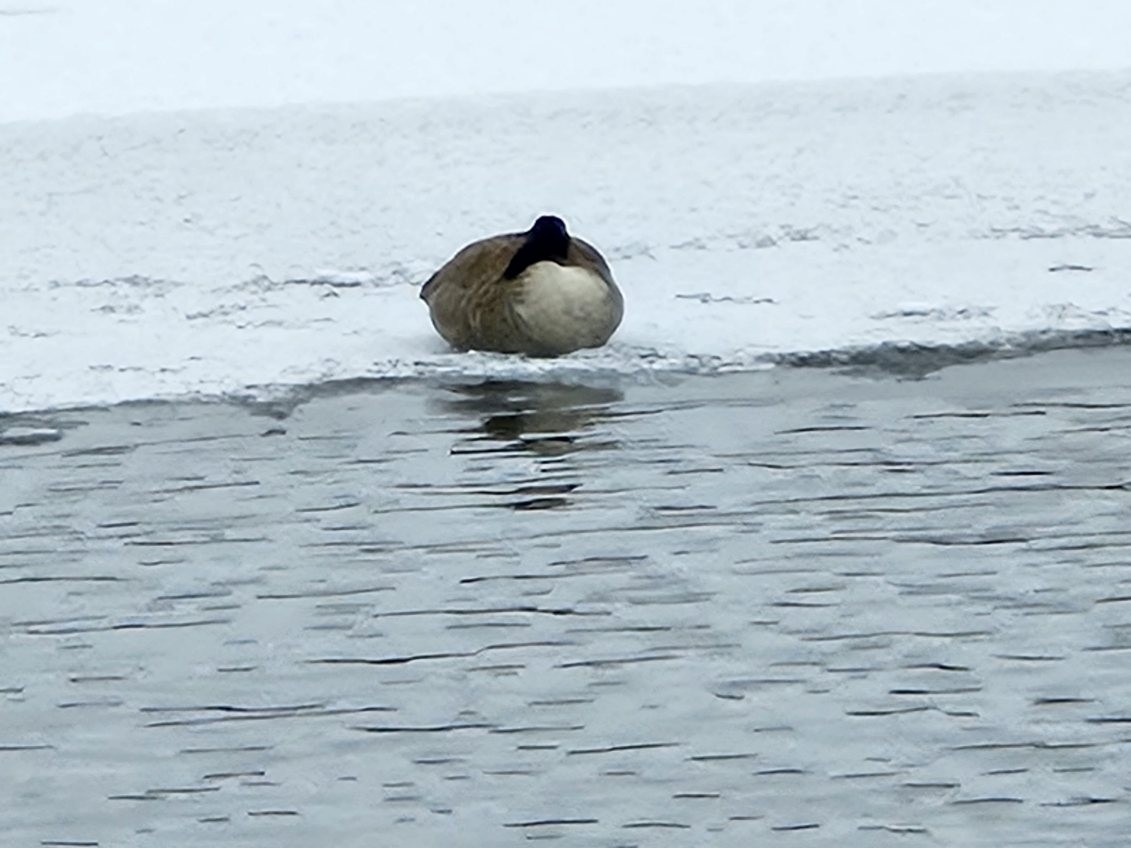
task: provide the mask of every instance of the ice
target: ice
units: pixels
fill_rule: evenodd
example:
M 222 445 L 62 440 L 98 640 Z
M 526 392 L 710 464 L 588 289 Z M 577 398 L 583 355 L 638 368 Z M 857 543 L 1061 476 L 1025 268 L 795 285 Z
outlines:
M 453 374 L 554 379 L 596 373 L 709 372 L 764 368 L 773 364 L 867 360 L 876 351 L 934 348 L 992 352 L 1122 340 L 1131 326 L 1131 176 L 1130 72 L 719 85 L 316 106 L 78 118 L 0 125 L 0 150 L 10 168 L 0 214 L 9 225 L 1 246 L 0 409 L 13 411 L 163 397 L 265 393 L 328 380 Z M 609 347 L 552 360 L 450 353 L 431 328 L 417 288 L 455 250 L 476 237 L 524 228 L 542 212 L 555 212 L 606 253 L 626 297 L 626 319 Z
M 1131 12 L 1115 0 L 916 4 L 872 0 L 848 6 L 832 0 L 692 3 L 595 2 L 537 6 L 515 0 L 295 3 L 168 2 L 142 6 L 122 0 L 7 7 L 0 16 L 0 221 L 0 412 L 163 397 L 264 393 L 326 380 L 460 374 L 549 378 L 610 372 L 713 371 L 864 359 L 893 350 L 960 349 L 968 354 L 1122 340 L 1131 311 L 1130 80 L 1125 51 Z M 608 348 L 551 361 L 450 353 L 435 336 L 415 292 L 435 267 L 472 238 L 524 228 L 540 213 L 556 213 L 607 254 L 628 301 L 625 323 Z

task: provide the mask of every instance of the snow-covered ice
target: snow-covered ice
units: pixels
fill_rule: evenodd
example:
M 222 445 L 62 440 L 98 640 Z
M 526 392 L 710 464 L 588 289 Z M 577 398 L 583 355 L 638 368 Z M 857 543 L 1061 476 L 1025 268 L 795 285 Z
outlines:
M 0 409 L 15 410 L 183 395 L 241 394 L 334 379 L 451 373 L 535 377 L 598 372 L 707 371 L 759 368 L 780 362 L 823 361 L 899 345 L 1013 349 L 1070 342 L 1081 331 L 1118 334 L 1131 324 L 1131 72 L 1091 72 L 787 82 L 392 101 L 370 104 L 81 117 L 0 125 L 0 151 L 8 178 L 0 203 L 6 231 L 1 247 Z M 626 319 L 609 348 L 552 361 L 450 353 L 432 330 L 416 290 L 432 270 L 471 238 L 525 227 L 542 212 L 554 212 L 606 252 L 627 299 Z

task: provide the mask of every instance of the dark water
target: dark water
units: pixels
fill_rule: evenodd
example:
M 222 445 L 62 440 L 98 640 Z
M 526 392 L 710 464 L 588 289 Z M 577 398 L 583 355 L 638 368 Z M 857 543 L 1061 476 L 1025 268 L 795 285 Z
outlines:
M 1126 845 L 1131 708 L 1131 353 L 1116 349 L 959 367 L 913 381 L 794 370 L 657 383 L 582 386 L 525 384 L 356 386 L 289 405 L 149 404 L 0 421 L 0 602 L 0 831 L 9 845 L 501 845 L 543 840 L 589 845 Z

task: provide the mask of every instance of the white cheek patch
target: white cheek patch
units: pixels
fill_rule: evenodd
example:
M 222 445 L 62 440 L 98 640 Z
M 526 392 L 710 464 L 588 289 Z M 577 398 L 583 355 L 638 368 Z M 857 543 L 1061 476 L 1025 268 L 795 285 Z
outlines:
M 523 283 L 522 303 L 515 308 L 533 337 L 547 347 L 564 351 L 602 345 L 615 327 L 615 307 L 607 284 L 601 277 L 586 269 L 574 266 L 565 267 L 545 260 L 531 266 L 517 278 Z

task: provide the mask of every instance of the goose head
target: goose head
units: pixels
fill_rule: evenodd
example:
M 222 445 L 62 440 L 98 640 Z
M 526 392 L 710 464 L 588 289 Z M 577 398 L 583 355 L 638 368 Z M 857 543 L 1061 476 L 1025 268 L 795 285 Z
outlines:
M 503 275 L 504 279 L 514 279 L 532 265 L 542 261 L 566 262 L 571 239 L 563 220 L 550 214 L 539 217 L 524 235 L 524 240 L 505 270 Z

